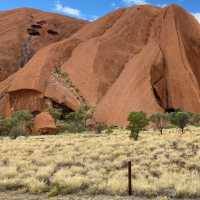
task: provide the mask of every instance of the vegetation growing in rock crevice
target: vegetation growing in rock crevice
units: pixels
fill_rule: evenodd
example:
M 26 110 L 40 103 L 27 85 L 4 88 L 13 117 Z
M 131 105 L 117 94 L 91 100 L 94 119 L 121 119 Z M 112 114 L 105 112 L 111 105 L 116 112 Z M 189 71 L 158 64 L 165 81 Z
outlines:
M 82 105 L 87 105 L 86 101 L 82 95 L 81 95 L 79 90 L 73 83 L 69 77 L 69 75 L 60 68 L 62 67 L 57 67 L 54 69 L 56 69 L 54 73 L 54 75 L 57 79 L 58 81 L 62 82 L 62 83 L 65 87 L 69 88 L 73 95 L 79 100 Z

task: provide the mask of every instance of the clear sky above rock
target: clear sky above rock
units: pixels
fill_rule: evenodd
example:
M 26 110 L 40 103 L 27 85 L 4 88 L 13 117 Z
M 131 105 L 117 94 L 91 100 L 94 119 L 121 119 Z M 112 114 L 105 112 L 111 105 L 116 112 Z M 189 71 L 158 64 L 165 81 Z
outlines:
M 178 4 L 196 16 L 200 20 L 200 0 L 0 0 L 0 10 L 7 10 L 20 7 L 30 7 L 43 10 L 45 11 L 61 13 L 61 14 L 68 15 L 78 18 L 81 18 L 89 20 L 94 20 L 104 15 L 113 10 L 117 9 L 121 7 L 125 7 L 138 4 L 150 4 L 162 7 L 174 3 Z

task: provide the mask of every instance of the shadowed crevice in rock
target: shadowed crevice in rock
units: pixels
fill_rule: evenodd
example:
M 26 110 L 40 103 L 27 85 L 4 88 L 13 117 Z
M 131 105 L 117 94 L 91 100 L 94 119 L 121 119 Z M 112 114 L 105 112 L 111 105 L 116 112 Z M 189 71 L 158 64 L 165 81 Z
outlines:
M 151 80 L 151 84 L 154 96 L 159 106 L 163 108 L 163 110 L 165 110 L 170 107 L 168 97 L 167 78 L 167 68 L 163 53 L 162 52 L 160 48 L 160 53 L 157 58 L 154 64 L 152 65 L 150 74 Z
M 34 51 L 31 46 L 31 36 L 27 36 L 29 37 L 23 42 L 21 49 L 21 55 L 20 59 L 19 63 L 20 61 L 20 66 L 21 68 L 24 67 L 25 64 L 31 59 L 34 54 Z
M 49 33 L 47 34 L 54 35 L 55 36 L 59 34 L 57 31 L 49 29 L 47 32 Z
M 41 25 L 37 24 L 33 24 L 32 23 L 31 28 L 36 29 L 41 29 L 43 27 Z

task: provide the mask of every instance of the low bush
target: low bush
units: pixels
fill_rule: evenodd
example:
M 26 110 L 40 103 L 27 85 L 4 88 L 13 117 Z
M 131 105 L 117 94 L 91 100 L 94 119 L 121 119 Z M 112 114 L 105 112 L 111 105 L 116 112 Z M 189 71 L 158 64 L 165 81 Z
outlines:
M 63 116 L 63 112 L 62 108 L 56 108 L 52 107 L 48 109 L 49 112 L 56 121 L 61 119 L 62 114 Z
M 24 136 L 28 136 L 29 135 L 25 127 L 21 125 L 18 125 L 18 126 L 11 128 L 11 130 L 9 132 L 9 137 L 12 139 L 16 139 L 17 137 Z
M 91 116 L 91 112 L 88 106 L 83 106 L 78 110 L 80 111 L 66 113 L 64 117 L 64 121 L 61 126 L 61 130 L 63 131 L 67 131 L 73 133 L 83 132 L 87 130 L 87 125 L 86 127 L 87 118 L 88 120 Z
M 59 127 L 60 127 L 60 132 L 64 132 L 66 131 L 70 133 L 80 133 L 86 131 L 87 129 L 85 128 L 83 123 L 79 123 L 75 121 L 66 121 L 68 122 L 61 123 Z
M 31 131 L 32 127 L 32 123 L 33 115 L 28 111 L 18 111 L 14 113 L 13 114 L 10 118 L 6 118 L 0 117 L 0 128 L 1 136 L 9 136 L 14 139 L 18 137 L 19 136 L 24 136 L 28 135 Z
M 191 113 L 183 112 L 174 112 L 176 113 L 172 113 L 168 115 L 168 118 L 171 123 L 175 125 L 179 128 L 180 128 L 182 133 L 184 133 L 184 128 L 188 125 L 190 124 L 191 118 Z
M 149 120 L 147 116 L 144 112 L 131 112 L 128 117 L 128 119 L 129 123 L 127 128 L 131 131 L 131 133 L 130 137 L 136 139 L 134 140 L 138 140 L 139 134 L 149 123 Z

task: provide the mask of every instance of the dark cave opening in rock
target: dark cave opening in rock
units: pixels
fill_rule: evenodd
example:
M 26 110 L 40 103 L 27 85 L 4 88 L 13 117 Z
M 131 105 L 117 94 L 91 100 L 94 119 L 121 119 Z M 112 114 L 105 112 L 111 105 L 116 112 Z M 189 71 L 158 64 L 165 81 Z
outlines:
M 58 32 L 53 30 L 49 29 L 47 32 L 52 35 L 58 35 Z
M 181 112 L 181 110 L 182 109 L 178 108 L 169 107 L 169 104 L 167 107 L 166 104 L 165 105 L 157 92 L 155 88 L 153 88 L 153 90 L 157 103 L 164 109 L 165 113 L 168 113 Z
M 167 113 L 171 113 L 176 112 L 176 109 L 172 108 L 166 108 L 165 111 Z
M 29 35 L 34 36 L 40 36 L 40 32 L 34 29 L 32 29 L 28 28 L 27 31 Z
M 33 111 L 32 114 L 35 118 L 39 113 L 40 115 L 40 111 Z
M 43 27 L 41 25 L 37 24 L 32 24 L 31 27 L 37 29 L 41 29 Z
M 53 108 L 61 110 L 62 114 L 61 113 L 61 118 L 59 119 L 64 120 L 66 115 L 70 113 L 75 112 L 74 110 L 70 108 L 65 105 L 61 104 L 59 104 L 53 101 L 52 104 L 52 106 Z
M 170 108 L 166 108 L 165 111 L 167 113 L 181 112 L 182 112 L 182 109 L 178 108 L 168 107 Z

